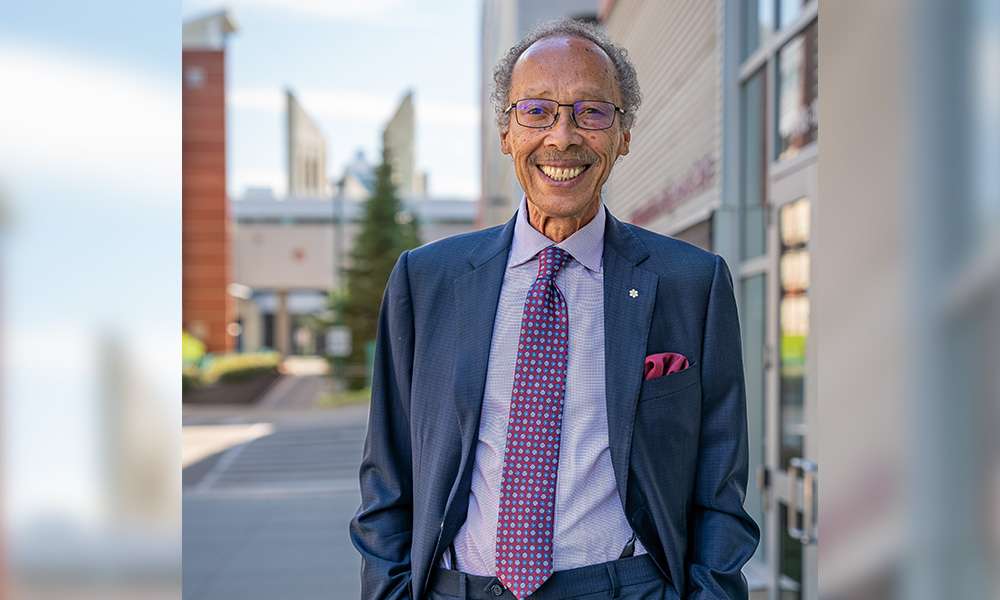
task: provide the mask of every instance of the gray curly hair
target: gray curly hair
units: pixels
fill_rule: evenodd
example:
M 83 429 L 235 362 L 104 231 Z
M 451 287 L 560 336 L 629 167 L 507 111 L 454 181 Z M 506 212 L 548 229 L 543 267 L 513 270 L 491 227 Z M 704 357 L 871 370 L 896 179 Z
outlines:
M 519 43 L 512 47 L 494 68 L 493 75 L 494 82 L 491 99 L 496 115 L 496 122 L 501 132 L 509 130 L 510 114 L 505 112 L 509 105 L 513 71 L 515 64 L 524 51 L 536 42 L 547 37 L 570 36 L 586 39 L 592 42 L 604 51 L 611 59 L 615 67 L 617 80 L 621 94 L 624 114 L 620 115 L 623 128 L 629 129 L 634 122 L 637 111 L 642 101 L 642 96 L 635 68 L 629 59 L 627 49 L 614 43 L 603 27 L 592 23 L 561 18 L 541 23 L 532 28 Z

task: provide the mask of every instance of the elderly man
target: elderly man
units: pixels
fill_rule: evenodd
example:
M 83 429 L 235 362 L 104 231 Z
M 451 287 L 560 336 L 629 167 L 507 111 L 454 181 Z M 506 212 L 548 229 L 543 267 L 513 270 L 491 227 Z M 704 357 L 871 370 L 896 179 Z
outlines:
M 362 505 L 351 525 L 352 540 L 363 556 L 363 598 L 599 598 L 747 598 L 741 569 L 756 547 L 760 532 L 743 509 L 748 463 L 744 388 L 738 323 L 730 275 L 723 259 L 687 244 L 619 222 L 602 205 L 601 190 L 617 159 L 629 152 L 630 130 L 640 98 L 635 72 L 623 51 L 596 26 L 559 20 L 537 27 L 496 66 L 494 94 L 502 152 L 509 154 L 525 196 L 514 218 L 504 226 L 448 239 L 402 254 L 389 281 L 380 318 L 368 435 L 361 472 Z

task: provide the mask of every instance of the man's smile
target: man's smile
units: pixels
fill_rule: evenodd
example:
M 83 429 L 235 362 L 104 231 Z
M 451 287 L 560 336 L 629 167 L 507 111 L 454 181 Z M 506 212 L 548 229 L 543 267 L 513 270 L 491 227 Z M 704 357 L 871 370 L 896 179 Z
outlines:
M 546 165 L 537 165 L 539 169 L 548 177 L 553 180 L 562 182 L 572 180 L 588 169 L 590 165 L 584 165 L 572 167 L 557 167 Z

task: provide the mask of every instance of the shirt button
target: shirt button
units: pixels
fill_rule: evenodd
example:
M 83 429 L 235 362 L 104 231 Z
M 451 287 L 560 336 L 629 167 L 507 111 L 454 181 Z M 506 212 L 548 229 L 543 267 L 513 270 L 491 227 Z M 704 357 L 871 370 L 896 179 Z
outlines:
M 502 595 L 505 589 L 499 584 L 493 584 L 490 589 L 490 590 L 493 595 L 498 597 Z

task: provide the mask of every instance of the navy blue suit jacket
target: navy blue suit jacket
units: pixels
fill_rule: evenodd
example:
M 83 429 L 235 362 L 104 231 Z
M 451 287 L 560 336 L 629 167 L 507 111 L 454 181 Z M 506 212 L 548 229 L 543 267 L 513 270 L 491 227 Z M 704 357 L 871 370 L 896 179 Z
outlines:
M 610 452 L 619 495 L 632 528 L 680 598 L 747 598 L 746 584 L 740 570 L 756 548 L 760 532 L 743 508 L 748 469 L 745 395 L 738 319 L 730 274 L 723 259 L 688 244 L 620 222 L 608 215 L 604 245 L 605 369 Z M 361 471 L 362 504 L 351 524 L 351 539 L 362 555 L 362 596 L 366 599 L 424 598 L 431 573 L 466 517 L 494 321 L 514 229 L 514 220 L 503 226 L 446 239 L 402 254 L 390 278 L 380 316 L 368 432 Z M 686 370 L 643 382 L 644 357 L 659 352 L 680 352 L 692 363 Z

